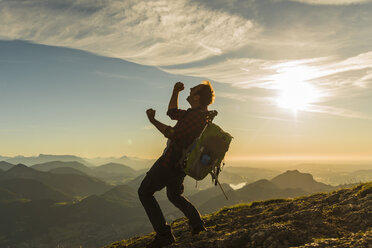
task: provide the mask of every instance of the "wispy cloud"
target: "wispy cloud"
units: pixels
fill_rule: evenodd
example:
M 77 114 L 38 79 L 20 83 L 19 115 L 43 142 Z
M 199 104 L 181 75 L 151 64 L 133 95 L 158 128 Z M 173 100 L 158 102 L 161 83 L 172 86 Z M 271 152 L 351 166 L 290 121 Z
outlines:
M 227 59 L 223 61 L 203 66 L 185 68 L 177 69 L 163 69 L 166 71 L 171 72 L 169 73 L 188 75 L 200 77 L 204 77 L 220 82 L 229 83 L 235 86 L 243 88 L 258 87 L 264 87 L 268 83 L 264 81 L 264 77 L 270 74 L 276 72 L 270 68 L 272 66 L 278 62 L 258 59 L 249 59 L 243 58 L 241 59 Z
M 355 4 L 364 3 L 368 3 L 372 2 L 371 0 L 289 0 L 295 2 L 300 2 L 308 4 L 319 5 L 344 5 Z
M 284 82 L 295 84 L 305 82 L 316 87 L 319 99 L 305 111 L 321 113 L 345 117 L 363 119 L 372 119 L 369 116 L 362 113 L 336 107 L 318 105 L 323 101 L 323 105 L 332 100 L 338 99 L 346 96 L 350 97 L 354 94 L 358 94 L 364 89 L 372 86 L 372 51 L 342 60 L 334 58 L 318 58 L 299 60 L 274 60 L 232 59 L 202 67 L 187 68 L 181 69 L 168 69 L 169 72 L 181 74 L 188 74 L 200 77 L 204 76 L 217 81 L 230 83 L 236 87 L 247 89 L 252 88 L 261 88 L 272 92 L 272 97 L 262 97 L 261 100 L 269 102 L 273 104 L 275 101 L 275 92 L 280 89 L 280 84 Z M 218 96 L 244 102 L 251 98 L 261 99 L 257 97 L 248 96 L 245 92 L 241 94 L 237 93 L 227 93 L 223 92 Z
M 310 107 L 308 111 L 312 112 L 321 113 L 342 117 L 344 117 L 356 119 L 372 120 L 372 116 L 367 115 L 367 114 L 355 111 L 345 109 L 341 108 L 334 107 L 328 106 L 313 105 Z
M 333 11 L 332 7 L 325 10 L 318 6 L 314 12 L 306 11 L 315 7 L 306 5 L 342 5 L 370 3 L 372 0 L 291 0 L 289 1 L 307 3 L 288 13 L 285 6 L 276 5 L 282 22 L 275 22 L 275 16 L 269 16 L 259 0 L 246 5 L 259 14 L 252 13 L 252 17 L 244 15 L 244 10 L 232 11 L 234 5 L 229 3 L 230 11 L 225 11 L 221 8 L 208 8 L 205 4 L 184 0 L 175 1 L 157 0 L 142 1 L 134 0 L 121 1 L 59 0 L 32 0 L 24 1 L 2 0 L 0 4 L 0 39 L 23 39 L 45 44 L 77 48 L 107 56 L 121 58 L 142 64 L 153 65 L 171 73 L 207 78 L 216 81 L 230 84 L 238 88 L 259 88 L 274 92 L 278 90 L 278 82 L 287 80 L 304 81 L 319 88 L 324 97 L 314 104 L 326 101 L 370 87 L 372 79 L 372 52 L 367 52 L 370 42 L 372 19 L 367 11 L 347 12 Z M 331 107 L 315 108 L 318 112 L 335 114 L 351 117 L 359 115 Z M 220 92 L 220 96 L 244 102 L 249 97 L 236 93 Z M 210 58 L 219 58 L 215 62 L 211 61 L 194 66 L 185 66 L 188 64 L 206 61 Z M 273 4 L 288 2 L 288 0 L 275 0 L 266 4 Z M 96 72 L 101 75 L 121 78 L 125 75 L 112 75 Z M 362 46 L 364 51 L 356 52 Z M 180 65 L 173 67 L 165 67 L 169 65 Z M 295 13 L 304 13 L 298 17 Z M 267 101 L 273 101 L 269 98 L 263 99 Z
M 268 60 L 246 59 L 231 59 L 202 67 L 196 67 L 180 69 L 165 69 L 169 72 L 179 74 L 189 74 L 194 76 L 211 78 L 216 81 L 230 83 L 238 87 L 245 88 L 255 87 L 269 89 L 277 89 L 276 84 L 280 81 L 286 81 L 290 80 L 295 82 L 302 81 L 308 81 L 319 86 L 334 88 L 343 86 L 366 87 L 371 83 L 372 73 L 372 51 L 342 60 L 334 58 L 318 58 L 299 60 Z M 345 77 L 345 73 L 350 74 Z
M 0 2 L 0 37 L 10 39 L 22 39 L 31 40 L 39 43 L 77 48 L 112 57 L 117 57 L 148 65 L 164 65 L 184 63 L 199 60 L 238 48 L 244 44 L 258 32 L 259 28 L 254 22 L 240 17 L 222 12 L 207 9 L 197 4 L 185 0 L 177 1 L 165 1 L 161 0 L 139 1 L 132 0 L 124 1 L 117 0 L 104 2 L 83 0 L 75 1 L 41 1 L 37 0 L 23 1 L 11 1 L 5 0 Z

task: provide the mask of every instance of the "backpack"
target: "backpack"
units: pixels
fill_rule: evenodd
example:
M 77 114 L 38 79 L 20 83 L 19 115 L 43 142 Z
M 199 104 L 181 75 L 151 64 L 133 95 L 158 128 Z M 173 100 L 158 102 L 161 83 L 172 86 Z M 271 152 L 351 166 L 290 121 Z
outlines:
M 212 180 L 215 180 L 215 185 L 217 185 L 219 172 L 221 171 L 221 164 L 227 151 L 228 151 L 230 143 L 233 137 L 228 133 L 224 131 L 217 125 L 212 122 L 213 118 L 217 115 L 217 111 L 210 111 L 210 116 L 205 127 L 198 138 L 196 138 L 192 144 L 186 149 L 184 149 L 181 157 L 180 164 L 185 174 L 197 180 L 203 180 L 208 174 L 212 174 Z

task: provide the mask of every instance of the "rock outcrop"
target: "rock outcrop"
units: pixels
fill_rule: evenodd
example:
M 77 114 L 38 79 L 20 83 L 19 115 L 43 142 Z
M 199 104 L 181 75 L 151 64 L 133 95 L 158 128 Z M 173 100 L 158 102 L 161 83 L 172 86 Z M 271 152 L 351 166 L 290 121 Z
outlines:
M 354 248 L 358 247 L 372 248 L 372 182 L 359 185 L 349 189 L 343 189 L 329 193 L 320 193 L 304 197 L 292 199 L 276 199 L 226 207 L 215 213 L 203 216 L 206 226 L 208 230 L 196 236 L 191 235 L 185 218 L 174 221 L 172 227 L 177 240 L 175 244 L 168 246 L 173 248 L 208 247 L 224 248 L 241 247 L 269 248 L 294 247 L 345 247 Z M 141 248 L 154 237 L 154 233 L 147 235 L 113 243 L 104 248 Z

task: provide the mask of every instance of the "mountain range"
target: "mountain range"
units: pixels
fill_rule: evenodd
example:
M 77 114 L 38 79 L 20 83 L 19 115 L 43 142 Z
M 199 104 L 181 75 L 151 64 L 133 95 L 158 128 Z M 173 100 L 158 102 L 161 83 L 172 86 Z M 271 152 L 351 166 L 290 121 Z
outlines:
M 143 174 L 129 180 L 124 184 L 113 185 L 104 180 L 94 177 L 95 173 L 102 174 L 118 174 L 144 173 L 120 164 L 113 163 L 95 167 L 89 167 L 77 162 L 64 162 L 59 161 L 40 164 L 29 167 L 21 164 L 11 166 L 9 169 L 0 173 L 0 232 L 4 235 L 0 243 L 0 247 L 23 247 L 30 244 L 41 248 L 61 246 L 68 247 L 100 247 L 121 238 L 128 238 L 150 232 L 152 228 L 138 199 L 137 192 L 138 185 L 144 176 Z M 227 184 L 221 184 L 229 198 L 228 202 L 223 196 L 219 187 L 211 187 L 210 178 L 203 182 L 195 189 L 195 180 L 185 179 L 185 194 L 198 208 L 205 215 L 228 205 L 275 198 L 286 198 L 309 194 L 315 190 L 327 191 L 334 188 L 315 181 L 310 174 L 305 174 L 298 171 L 288 171 L 269 180 L 263 179 L 247 184 L 240 189 L 234 190 Z M 155 193 L 168 221 L 172 221 L 182 216 L 181 212 L 170 203 L 163 191 Z M 229 177 L 233 180 L 241 177 L 230 172 Z M 287 183 L 292 181 L 291 186 Z
M 30 166 L 35 164 L 48 163 L 46 162 L 57 161 L 71 162 L 75 161 L 83 164 L 88 162 L 83 159 L 77 156 L 71 155 L 50 155 L 40 154 L 37 156 L 29 156 L 31 157 L 22 156 L 8 157 L 4 159 L 3 160 L 12 164 L 22 164 Z
M 0 181 L 4 181 L 12 179 L 27 179 L 34 180 L 40 182 L 49 187 L 67 195 L 72 197 L 83 196 L 88 196 L 94 194 L 99 194 L 103 193 L 112 187 L 106 183 L 95 178 L 83 175 L 69 174 L 57 174 L 46 172 L 39 171 L 21 164 L 19 164 L 14 166 L 0 175 Z
M 148 168 L 156 161 L 152 159 L 143 159 L 141 158 L 124 156 L 120 157 L 95 158 L 84 158 L 73 155 L 52 155 L 40 154 L 37 156 L 18 156 L 12 157 L 0 156 L 0 161 L 7 162 L 11 164 L 18 164 L 20 163 L 29 166 L 51 162 L 55 161 L 68 162 L 79 162 L 79 163 L 90 167 L 94 167 L 99 165 L 111 163 L 115 163 L 124 164 L 129 166 L 136 170 L 140 170 L 146 168 Z M 1 163 L 0 166 L 1 169 Z
M 46 172 L 50 172 L 56 174 L 68 174 L 83 175 L 97 178 L 114 185 L 122 184 L 127 181 L 133 179 L 137 176 L 143 172 L 135 170 L 128 166 L 121 164 L 115 163 L 111 163 L 93 167 L 86 166 L 86 165 L 76 161 L 51 161 L 46 163 L 36 164 L 28 167 L 36 170 Z M 0 169 L 8 170 L 14 166 L 14 165 L 4 161 L 0 162 Z

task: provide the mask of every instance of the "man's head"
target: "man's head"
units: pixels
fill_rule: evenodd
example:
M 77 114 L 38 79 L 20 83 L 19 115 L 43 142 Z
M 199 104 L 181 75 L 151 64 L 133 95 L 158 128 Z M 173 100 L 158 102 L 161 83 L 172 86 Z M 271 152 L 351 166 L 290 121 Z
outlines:
M 187 100 L 190 104 L 192 108 L 203 107 L 207 108 L 206 107 L 214 102 L 215 96 L 215 94 L 212 86 L 209 81 L 203 81 L 202 83 L 190 89 L 190 94 L 187 98 Z

